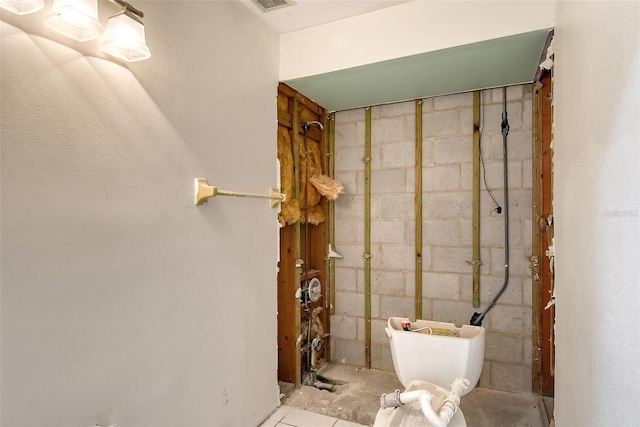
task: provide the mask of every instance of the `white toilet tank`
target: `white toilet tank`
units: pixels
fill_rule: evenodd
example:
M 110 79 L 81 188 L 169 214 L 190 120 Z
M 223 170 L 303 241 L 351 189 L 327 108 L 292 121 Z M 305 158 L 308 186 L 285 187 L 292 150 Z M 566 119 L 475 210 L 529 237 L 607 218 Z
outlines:
M 470 382 L 465 394 L 471 391 L 477 383 L 481 373 L 484 359 L 485 337 L 485 328 L 478 326 L 465 325 L 458 327 L 451 323 L 421 320 L 413 322 L 406 318 L 393 317 L 388 319 L 388 326 L 385 331 L 389 339 L 394 367 L 399 380 L 406 388 L 412 380 L 423 380 L 447 388 L 459 377 L 467 378 Z

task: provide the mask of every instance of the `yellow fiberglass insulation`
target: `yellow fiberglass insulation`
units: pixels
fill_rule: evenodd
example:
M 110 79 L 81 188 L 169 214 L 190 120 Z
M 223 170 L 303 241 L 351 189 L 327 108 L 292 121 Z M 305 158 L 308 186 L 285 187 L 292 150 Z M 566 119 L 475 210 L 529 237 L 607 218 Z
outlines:
M 280 163 L 281 183 L 281 191 L 287 195 L 287 199 L 282 205 L 278 220 L 282 226 L 293 224 L 297 222 L 306 223 L 307 219 L 310 224 L 316 225 L 325 221 L 326 217 L 321 201 L 324 194 L 333 201 L 342 187 L 335 181 L 331 183 L 329 178 L 322 175 L 321 157 L 318 142 L 311 140 L 307 140 L 307 151 L 303 140 L 299 142 L 299 199 L 295 199 L 294 174 L 294 160 L 291 139 L 288 130 L 280 125 L 278 129 L 278 145 L 277 150 Z M 336 192 L 335 197 L 332 192 Z
M 281 192 L 286 194 L 286 200 L 281 206 L 281 211 L 278 218 L 279 222 L 282 226 L 293 224 L 300 220 L 300 207 L 298 202 L 295 198 L 294 181 L 294 164 L 291 141 L 288 130 L 284 127 L 280 126 L 278 128 L 277 155 L 280 163 L 281 183 Z

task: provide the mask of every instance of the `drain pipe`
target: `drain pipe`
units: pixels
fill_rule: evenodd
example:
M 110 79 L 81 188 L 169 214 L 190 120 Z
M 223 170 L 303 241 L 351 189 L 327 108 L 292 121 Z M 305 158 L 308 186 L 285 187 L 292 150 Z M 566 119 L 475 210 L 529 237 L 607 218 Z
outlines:
M 446 427 L 458 409 L 460 401 L 460 397 L 468 387 L 470 381 L 465 378 L 458 378 L 453 383 L 450 391 L 447 395 L 438 413 L 436 413 L 432 406 L 433 395 L 426 390 L 414 390 L 401 393 L 398 389 L 394 394 L 383 394 L 381 397 L 381 409 L 396 407 L 419 401 L 423 414 L 431 425 L 435 427 Z
M 507 142 L 507 138 L 509 131 L 509 127 L 506 103 L 506 87 L 503 87 L 503 109 L 501 127 L 503 139 L 503 169 L 504 191 L 504 256 L 505 260 L 504 275 L 504 282 L 502 287 L 487 307 L 482 313 L 475 312 L 471 318 L 470 324 L 474 326 L 481 326 L 482 321 L 489 310 L 494 306 L 505 290 L 508 284 L 509 278 L 509 223 L 508 182 L 508 171 Z

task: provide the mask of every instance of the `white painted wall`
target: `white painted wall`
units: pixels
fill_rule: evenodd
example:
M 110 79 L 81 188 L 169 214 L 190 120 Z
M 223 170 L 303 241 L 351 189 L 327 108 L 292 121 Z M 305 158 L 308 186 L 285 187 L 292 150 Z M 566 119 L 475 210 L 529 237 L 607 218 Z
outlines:
M 557 2 L 555 81 L 554 105 L 556 109 L 555 128 L 554 192 L 556 261 L 557 346 L 555 416 L 559 426 L 629 426 L 639 424 L 640 408 L 636 403 L 640 387 L 638 381 L 638 355 L 640 351 L 640 333 L 637 326 L 640 301 L 640 89 L 640 2 Z
M 436 50 L 554 27 L 553 1 L 490 1 L 482 0 L 460 1 L 442 1 L 416 0 L 353 18 L 283 34 L 280 38 L 280 79 L 285 80 L 310 76 Z
M 241 5 L 231 2 L 137 2 L 136 6 L 143 10 L 152 59 L 127 66 L 105 58 L 94 41 L 82 44 L 55 35 L 41 25 L 45 12 L 22 17 L 1 12 L 1 146 L 2 426 L 109 426 L 247 426 L 260 424 L 277 406 L 276 302 L 277 214 L 262 200 L 219 198 L 197 208 L 193 202 L 193 179 L 199 176 L 224 189 L 265 193 L 276 184 L 276 94 L 278 78 L 278 37 Z M 101 0 L 101 20 L 105 21 L 116 6 Z

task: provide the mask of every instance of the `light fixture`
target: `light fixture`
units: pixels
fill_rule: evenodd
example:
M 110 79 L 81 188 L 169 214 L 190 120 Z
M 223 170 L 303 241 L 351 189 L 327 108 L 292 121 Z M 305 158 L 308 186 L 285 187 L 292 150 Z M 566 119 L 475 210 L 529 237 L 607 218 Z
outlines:
M 41 10 L 44 6 L 44 0 L 0 0 L 0 7 L 9 11 L 16 14 L 21 15 L 29 14 Z
M 151 56 L 149 47 L 146 45 L 144 25 L 141 20 L 143 13 L 124 1 L 120 0 L 113 0 L 111 1 L 123 7 L 123 10 L 117 14 L 109 18 L 106 31 L 103 37 L 101 45 L 101 49 L 108 54 L 125 61 L 130 62 L 134 62 L 147 59 Z
M 78 41 L 86 41 L 98 38 L 102 32 L 102 26 L 98 20 L 98 9 L 97 0 L 54 0 L 52 11 L 45 19 L 45 24 L 49 27 L 69 37 Z

